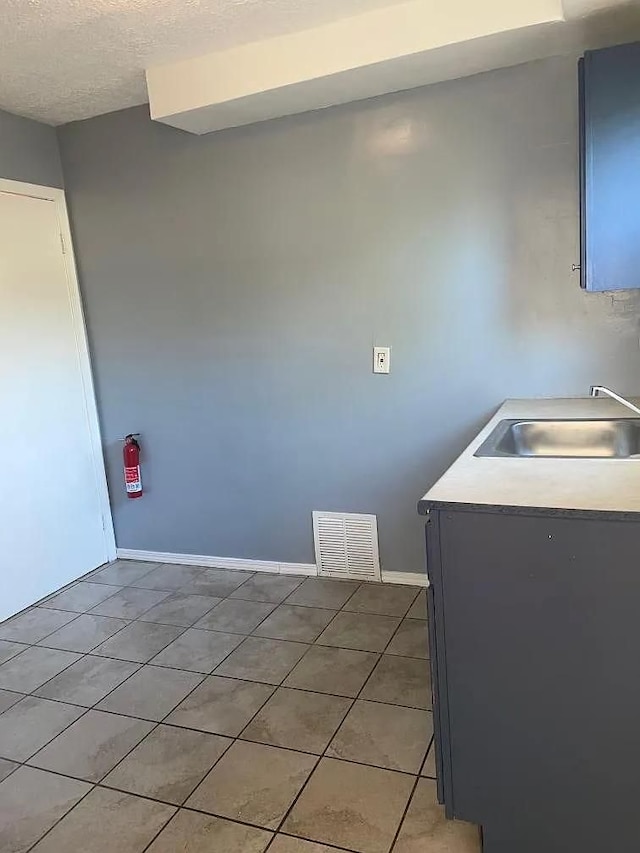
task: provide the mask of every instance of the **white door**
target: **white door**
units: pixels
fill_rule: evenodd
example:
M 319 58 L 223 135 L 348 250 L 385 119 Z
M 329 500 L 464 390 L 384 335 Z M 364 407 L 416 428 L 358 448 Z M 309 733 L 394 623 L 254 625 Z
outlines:
M 96 439 L 97 423 L 81 310 L 72 258 L 64 255 L 61 234 L 67 226 L 61 191 L 49 190 L 50 199 L 2 191 L 10 182 L 0 182 L 0 621 L 106 561 L 110 555 L 110 517 L 106 517 L 104 473 Z

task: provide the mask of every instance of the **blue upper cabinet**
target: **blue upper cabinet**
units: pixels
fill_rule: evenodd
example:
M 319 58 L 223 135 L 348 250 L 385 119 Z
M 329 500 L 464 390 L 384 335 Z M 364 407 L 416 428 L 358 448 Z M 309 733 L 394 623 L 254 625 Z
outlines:
M 580 64 L 581 237 L 581 285 L 588 290 L 598 291 L 640 288 L 640 43 L 587 52 Z

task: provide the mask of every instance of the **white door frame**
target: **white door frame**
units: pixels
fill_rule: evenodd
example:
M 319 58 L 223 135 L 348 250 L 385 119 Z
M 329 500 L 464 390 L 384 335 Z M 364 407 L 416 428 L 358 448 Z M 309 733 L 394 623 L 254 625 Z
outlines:
M 101 511 L 107 560 L 111 561 L 116 558 L 116 544 L 107 483 L 101 436 L 86 328 L 68 215 L 64 189 L 36 185 L 0 178 L 0 192 L 52 201 L 55 205 L 61 240 L 73 326 L 83 389 L 86 416 L 90 439 L 95 480 Z

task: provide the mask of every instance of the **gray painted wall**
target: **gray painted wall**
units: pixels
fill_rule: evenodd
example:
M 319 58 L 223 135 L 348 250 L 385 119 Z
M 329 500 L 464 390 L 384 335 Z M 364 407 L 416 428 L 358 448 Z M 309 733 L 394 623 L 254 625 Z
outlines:
M 59 152 L 55 128 L 0 110 L 0 177 L 46 186 L 62 187 L 63 183 Z
M 377 513 L 382 561 L 386 570 L 417 571 L 423 566 L 423 534 L 415 503 L 506 396 L 583 395 L 591 383 L 604 382 L 626 392 L 638 392 L 640 302 L 636 293 L 584 294 L 570 265 L 578 260 L 577 135 L 576 71 L 574 59 L 554 59 L 323 111 L 198 138 L 152 122 L 141 107 L 66 126 L 59 133 L 93 351 L 118 538 L 120 547 L 290 561 L 312 561 L 311 509 Z M 133 430 L 143 432 L 145 498 L 128 502 L 123 493 L 118 437 Z M 372 344 L 393 346 L 391 375 L 375 376 L 371 373 Z

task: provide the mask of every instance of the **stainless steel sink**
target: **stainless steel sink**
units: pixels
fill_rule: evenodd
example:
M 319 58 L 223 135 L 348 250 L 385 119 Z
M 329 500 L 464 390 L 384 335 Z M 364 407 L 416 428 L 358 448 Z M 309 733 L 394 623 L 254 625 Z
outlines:
M 640 419 L 620 419 L 594 420 L 502 420 L 475 453 L 476 457 L 531 457 L 554 458 L 640 458 Z

